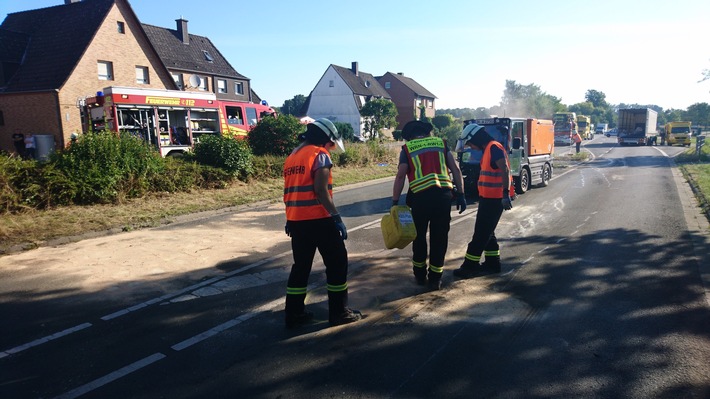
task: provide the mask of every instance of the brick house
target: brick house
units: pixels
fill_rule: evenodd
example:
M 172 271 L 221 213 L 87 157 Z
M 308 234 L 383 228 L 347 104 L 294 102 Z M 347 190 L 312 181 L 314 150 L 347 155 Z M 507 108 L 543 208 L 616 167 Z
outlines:
M 66 0 L 63 5 L 8 14 L 0 26 L 0 150 L 13 152 L 12 135 L 16 133 L 53 136 L 55 148 L 62 148 L 70 142 L 71 134 L 84 132 L 88 123 L 80 105 L 108 86 L 212 92 L 220 99 L 260 102 L 260 98 L 252 91 L 250 80 L 237 72 L 226 60 L 208 38 L 187 33 L 187 20 L 177 19 L 177 29 L 171 30 L 141 23 L 127 0 L 94 0 L 88 1 Z
M 362 137 L 364 126 L 364 119 L 360 114 L 360 110 L 365 103 L 371 99 L 380 98 L 391 99 L 389 95 L 372 74 L 360 71 L 357 62 L 353 62 L 350 69 L 331 64 L 327 69 L 308 97 L 304 106 L 305 114 L 310 117 L 316 119 L 325 117 L 335 122 L 349 123 L 353 128 L 356 137 Z
M 382 76 L 376 78 L 378 81 L 391 97 L 397 108 L 398 112 L 397 120 L 398 124 L 397 129 L 401 130 L 405 123 L 414 119 L 420 119 L 422 107 L 426 117 L 431 118 L 435 117 L 435 102 L 436 96 L 430 92 L 414 80 L 403 75 L 403 73 L 394 73 L 388 72 Z
M 176 20 L 176 29 L 172 30 L 146 24 L 142 25 L 149 40 L 157 52 L 164 65 L 170 73 L 178 89 L 188 91 L 204 91 L 216 93 L 217 99 L 260 103 L 261 99 L 251 89 L 250 79 L 238 73 L 228 62 L 214 45 L 209 38 L 188 33 L 188 21 L 181 18 Z
M 65 146 L 71 134 L 83 130 L 82 115 L 79 104 L 84 98 L 108 86 L 136 86 L 161 89 L 175 89 L 175 83 L 148 40 L 138 18 L 126 0 L 97 0 L 78 2 L 66 0 L 64 5 L 8 14 L 0 27 L 0 150 L 14 151 L 11 137 L 13 133 L 52 135 L 57 149 Z

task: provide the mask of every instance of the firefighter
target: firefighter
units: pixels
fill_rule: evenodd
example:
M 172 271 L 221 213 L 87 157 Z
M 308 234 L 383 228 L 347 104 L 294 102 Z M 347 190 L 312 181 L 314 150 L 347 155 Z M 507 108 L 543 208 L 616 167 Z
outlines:
M 448 242 L 448 235 L 451 218 L 451 203 L 453 198 L 454 182 L 458 190 L 456 194 L 457 208 L 461 214 L 466 208 L 466 203 L 461 172 L 444 139 L 429 136 L 433 126 L 429 123 L 413 120 L 403 126 L 402 135 L 406 142 L 400 154 L 398 170 L 393 187 L 393 206 L 398 205 L 405 181 L 405 176 L 409 181 L 409 192 L 406 197 L 406 203 L 410 207 L 417 234 L 412 246 L 412 263 L 416 284 L 427 285 L 427 276 L 429 289 L 436 290 L 441 289 L 441 279 Z M 430 230 L 430 243 L 429 254 L 427 248 L 427 230 Z M 451 180 L 448 170 L 450 170 L 455 181 Z M 427 268 L 427 256 L 430 262 Z
M 347 237 L 347 229 L 333 202 L 330 150 L 337 146 L 344 150 L 340 134 L 330 120 L 323 118 L 308 124 L 305 133 L 299 137 L 303 141 L 286 159 L 283 172 L 285 184 L 284 195 L 287 222 L 285 228 L 286 235 L 290 236 L 294 262 L 288 279 L 285 309 L 285 322 L 287 329 L 308 323 L 313 319 L 313 313 L 305 310 L 305 303 L 308 281 L 316 248 L 320 253 L 325 264 L 329 311 L 329 321 L 332 326 L 354 322 L 361 319 L 362 313 L 347 308 L 348 287 L 347 283 L 348 257 L 344 241 Z
M 457 147 L 457 151 L 463 150 L 467 146 L 483 152 L 480 164 L 481 170 L 478 185 L 480 199 L 472 239 L 468 244 L 463 264 L 453 272 L 454 276 L 461 278 L 469 278 L 501 272 L 500 250 L 495 233 L 497 225 L 504 210 L 512 209 L 511 193 L 514 189 L 512 183 L 508 158 L 505 148 L 491 137 L 482 126 L 475 124 L 469 124 L 463 129 Z M 484 263 L 480 264 L 481 255 L 485 256 Z

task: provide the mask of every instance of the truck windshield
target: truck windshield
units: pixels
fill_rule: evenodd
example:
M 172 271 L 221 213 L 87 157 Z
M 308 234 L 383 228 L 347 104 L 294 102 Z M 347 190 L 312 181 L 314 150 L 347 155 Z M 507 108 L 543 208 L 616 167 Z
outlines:
M 671 132 L 672 133 L 688 133 L 690 132 L 690 128 L 686 126 L 687 127 L 672 127 Z

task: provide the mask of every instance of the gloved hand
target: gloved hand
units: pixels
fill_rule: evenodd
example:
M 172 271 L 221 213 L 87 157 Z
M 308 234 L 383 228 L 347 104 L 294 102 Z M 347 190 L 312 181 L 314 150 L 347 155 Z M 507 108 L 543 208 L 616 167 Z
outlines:
M 290 237 L 291 236 L 290 225 L 289 227 L 289 223 L 287 220 L 285 227 L 285 231 L 286 235 Z
M 345 225 L 342 220 L 341 216 L 338 214 L 332 215 L 332 219 L 333 218 L 336 225 L 337 230 L 338 229 L 343 240 L 347 240 L 347 230 Z
M 459 214 L 463 213 L 466 209 L 467 208 L 467 204 L 464 193 L 457 193 L 456 203 L 456 209 L 459 210 Z
M 502 197 L 501 203 L 504 210 L 510 210 L 513 208 L 512 203 L 512 199 L 509 197 L 511 196 L 507 196 L 503 198 Z

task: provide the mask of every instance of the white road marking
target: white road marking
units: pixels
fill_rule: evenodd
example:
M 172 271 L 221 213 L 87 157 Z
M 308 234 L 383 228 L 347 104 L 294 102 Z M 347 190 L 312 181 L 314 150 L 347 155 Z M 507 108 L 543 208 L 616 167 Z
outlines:
M 44 337 L 16 347 L 8 349 L 4 351 L 0 352 L 0 358 L 2 358 L 22 351 L 39 345 L 57 339 L 75 332 L 80 331 L 87 328 L 93 325 L 90 323 L 84 323 L 73 327 Z
M 138 370 L 166 357 L 166 355 L 160 353 L 156 353 L 131 364 L 95 380 L 56 397 L 55 399 L 73 399 L 81 396 L 114 381 Z

